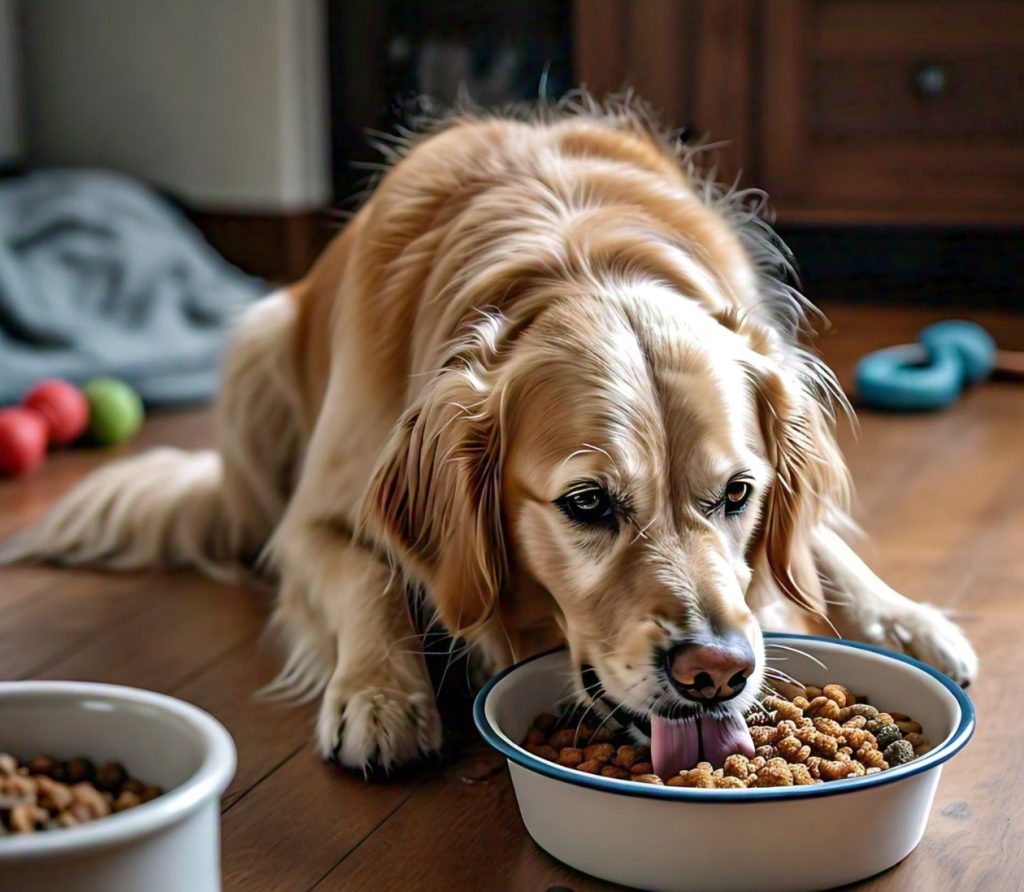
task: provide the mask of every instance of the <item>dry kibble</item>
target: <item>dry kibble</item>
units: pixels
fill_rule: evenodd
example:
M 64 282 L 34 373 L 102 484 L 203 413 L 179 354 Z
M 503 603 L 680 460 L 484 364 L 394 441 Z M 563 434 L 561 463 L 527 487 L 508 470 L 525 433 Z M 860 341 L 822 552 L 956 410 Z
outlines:
M 118 790 L 123 782 L 127 779 L 127 772 L 122 764 L 114 762 L 109 762 L 102 765 L 97 769 L 95 779 L 95 785 L 100 789 L 110 792 L 114 792 Z
M 584 751 L 578 748 L 570 747 L 565 747 L 558 754 L 557 763 L 565 767 L 575 767 L 585 761 Z
M 749 760 L 743 754 L 734 754 L 727 757 L 723 766 L 723 774 L 741 779 L 745 779 L 752 771 Z
M 597 760 L 603 763 L 610 762 L 616 754 L 616 748 L 610 743 L 589 744 L 583 751 L 585 761 Z
M 801 763 L 795 763 L 790 765 L 790 770 L 794 785 L 813 785 L 815 781 L 806 765 Z
M 767 697 L 763 704 L 765 708 L 776 713 L 776 720 L 784 719 L 795 720 L 803 717 L 803 711 L 793 703 L 780 697 Z
M 572 747 L 576 746 L 577 738 L 577 733 L 576 729 L 567 729 L 569 728 L 556 731 L 550 734 L 547 742 L 549 746 L 557 751 L 567 747 Z M 581 735 L 580 739 L 583 739 Z
M 897 720 L 896 725 L 904 735 L 911 733 L 915 733 L 920 734 L 923 730 L 921 725 L 917 722 L 912 720 Z
M 843 736 L 848 746 L 854 749 L 858 749 L 869 743 L 873 748 L 877 746 L 875 737 L 868 731 L 864 729 L 844 729 Z
M 804 762 L 811 755 L 811 747 L 803 743 L 796 736 L 790 735 L 780 740 L 776 747 L 779 755 L 789 763 Z
M 880 725 L 874 733 L 876 738 L 876 748 L 883 750 L 892 743 L 902 738 L 902 733 L 894 722 L 887 725 Z
M 143 803 L 148 802 L 164 794 L 162 788 L 156 785 L 146 785 L 141 792 L 140 797 Z
M 869 721 L 875 719 L 879 716 L 879 712 L 875 707 L 865 703 L 859 703 L 857 704 L 849 705 L 840 710 L 839 721 L 845 722 L 854 717 L 860 716 Z
M 15 833 L 30 833 L 40 829 L 49 816 L 47 811 L 36 804 L 28 803 L 23 803 L 14 806 L 10 811 L 9 824 L 11 831 Z
M 549 745 L 536 745 L 526 744 L 525 749 L 532 754 L 548 761 L 556 762 L 558 759 L 558 751 Z
M 117 813 L 140 805 L 142 801 L 140 795 L 134 792 L 125 790 L 120 793 L 114 804 L 113 809 Z
M 618 766 L 629 769 L 636 763 L 641 761 L 641 748 L 630 745 L 622 745 L 617 748 L 614 760 Z
M 632 776 L 632 781 L 643 783 L 657 785 L 664 785 L 664 783 L 658 775 L 654 774 L 647 774 L 643 775 L 636 775 Z
M 866 743 L 857 750 L 856 756 L 857 761 L 867 768 L 887 769 L 889 766 L 883 754 L 874 746 Z
M 793 786 L 794 782 L 792 772 L 787 764 L 783 763 L 781 766 L 777 764 L 766 764 L 757 774 L 757 779 L 754 786 L 763 787 Z
M 906 763 L 914 759 L 916 754 L 912 745 L 907 740 L 898 740 L 889 745 L 883 752 L 883 756 L 890 767 Z
M 773 726 L 756 726 L 749 729 L 755 747 L 769 745 L 773 745 L 779 738 L 779 731 L 777 727 Z
M 611 764 L 607 764 L 602 767 L 600 772 L 602 776 L 618 779 L 628 779 L 631 775 L 627 770 Z
M 822 687 L 822 695 L 833 701 L 841 708 L 847 706 L 849 697 L 849 693 L 845 687 L 837 684 L 829 684 Z
M 579 720 L 578 712 L 561 718 L 539 716 L 524 742 L 528 750 L 570 768 L 607 777 L 644 783 L 701 789 L 743 789 L 755 787 L 803 786 L 871 775 L 910 760 L 927 751 L 931 743 L 922 735 L 920 724 L 905 714 L 881 712 L 840 684 L 829 683 L 822 688 L 790 686 L 765 697 L 762 706 L 745 718 L 755 749 L 751 759 L 739 752 L 727 756 L 720 768 L 705 761 L 668 779 L 658 777 L 653 770 L 649 749 L 634 745 L 623 731 L 615 732 L 603 726 L 594 733 L 588 726 L 553 728 Z M 107 807 L 117 810 L 136 805 L 161 792 L 125 778 L 120 786 L 103 794 Z M 0 790 L 4 779 L 0 766 Z
M 60 778 L 63 774 L 63 769 L 60 763 L 50 755 L 38 755 L 31 760 L 28 764 L 28 770 L 31 775 L 39 775 L 51 778 Z
M 526 745 L 531 746 L 540 746 L 546 744 L 546 736 L 540 729 L 532 728 L 527 732 Z
M 40 806 L 51 812 L 58 813 L 67 809 L 73 801 L 73 797 L 70 787 L 47 776 L 41 776 L 36 779 L 37 802 Z
M 904 737 L 914 748 L 915 754 L 922 755 L 931 749 L 931 744 L 928 738 L 918 733 L 910 732 Z
M 66 762 L 64 768 L 64 782 L 70 784 L 74 784 L 86 781 L 91 782 L 95 776 L 95 767 L 91 760 L 83 757 L 75 757 Z M 544 742 L 542 737 L 540 743 Z
M 840 737 L 843 733 L 843 728 L 836 720 L 820 717 L 815 719 L 813 723 L 816 730 L 833 737 Z

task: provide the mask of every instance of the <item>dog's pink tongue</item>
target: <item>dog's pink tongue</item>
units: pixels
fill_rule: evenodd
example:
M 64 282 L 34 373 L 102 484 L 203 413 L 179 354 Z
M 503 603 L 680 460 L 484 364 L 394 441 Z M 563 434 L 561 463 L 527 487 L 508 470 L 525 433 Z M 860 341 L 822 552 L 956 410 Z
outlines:
M 652 760 L 655 773 L 664 778 L 673 776 L 684 770 L 692 768 L 700 761 L 707 761 L 717 768 L 722 766 L 726 757 L 734 753 L 741 753 L 749 757 L 753 756 L 754 750 L 753 741 L 743 717 L 731 715 L 721 720 L 704 717 L 700 719 L 689 718 L 681 721 L 669 721 L 656 716 L 651 718 L 651 742 Z

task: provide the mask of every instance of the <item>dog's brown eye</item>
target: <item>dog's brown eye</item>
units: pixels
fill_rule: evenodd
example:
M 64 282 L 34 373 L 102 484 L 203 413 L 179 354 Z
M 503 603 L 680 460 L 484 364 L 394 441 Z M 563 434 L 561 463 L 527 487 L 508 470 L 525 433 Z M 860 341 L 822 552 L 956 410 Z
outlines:
M 554 502 L 568 518 L 575 523 L 588 526 L 598 526 L 608 529 L 617 528 L 617 521 L 614 503 L 609 493 L 601 486 L 588 486 L 572 490 Z
M 724 505 L 726 515 L 737 514 L 743 511 L 748 501 L 752 491 L 751 484 L 741 480 L 734 480 L 729 483 L 725 492 Z

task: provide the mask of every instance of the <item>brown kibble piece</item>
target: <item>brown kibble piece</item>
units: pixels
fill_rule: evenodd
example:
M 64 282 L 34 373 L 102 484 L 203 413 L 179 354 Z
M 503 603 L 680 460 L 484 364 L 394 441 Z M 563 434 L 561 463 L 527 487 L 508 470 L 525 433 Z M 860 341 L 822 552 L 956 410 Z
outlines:
M 596 760 L 605 763 L 610 762 L 616 753 L 615 747 L 609 743 L 601 743 L 597 744 L 592 744 L 584 748 L 585 761 Z
M 848 691 L 844 686 L 836 684 L 830 684 L 823 687 L 822 695 L 833 701 L 841 708 L 848 705 Z
M 793 703 L 780 697 L 769 697 L 765 699 L 763 704 L 765 708 L 776 713 L 776 721 L 786 719 L 794 721 L 802 717 L 803 711 Z
M 603 766 L 603 764 L 595 760 L 585 761 L 576 766 L 577 770 L 593 774 L 598 774 Z
M 115 762 L 109 762 L 103 764 L 97 769 L 95 779 L 95 784 L 97 788 L 113 793 L 119 790 L 120 786 L 127 777 L 127 772 L 122 764 Z
M 140 796 L 136 793 L 126 790 L 121 792 L 114 804 L 113 809 L 116 812 L 124 811 L 140 805 L 142 801 Z
M 527 732 L 526 745 L 531 746 L 540 746 L 545 744 L 547 739 L 545 734 L 537 728 L 532 728 Z
M 642 775 L 634 775 L 630 778 L 635 782 L 657 785 L 664 785 L 664 783 L 658 775 L 654 774 L 644 774 Z
M 654 773 L 652 762 L 638 762 L 631 766 L 629 770 L 631 774 L 645 774 Z
M 576 729 L 566 729 L 561 729 L 550 734 L 547 743 L 556 751 L 566 747 L 576 747 L 577 735 Z
M 601 769 L 601 775 L 617 779 L 628 779 L 631 775 L 627 770 L 611 764 L 606 764 Z
M 64 782 L 72 785 L 78 783 L 86 781 L 93 781 L 95 774 L 95 767 L 91 760 L 83 757 L 74 757 L 66 762 L 64 766 Z
M 37 755 L 28 764 L 28 770 L 31 775 L 36 775 L 43 776 L 55 779 L 59 779 L 63 774 L 62 766 L 57 760 L 48 755 Z
M 724 776 L 714 778 L 714 787 L 718 789 L 738 788 L 742 789 L 746 787 L 745 783 L 738 778 L 730 776 Z
M 36 804 L 28 803 L 16 804 L 10 811 L 9 820 L 10 829 L 15 833 L 30 833 L 35 831 L 46 821 L 49 816 L 47 811 Z
M 140 797 L 143 803 L 149 802 L 163 794 L 162 788 L 156 785 L 146 785 L 140 794 Z
M 584 751 L 578 748 L 566 747 L 561 750 L 558 755 L 557 763 L 565 767 L 575 767 L 585 761 Z
M 36 779 L 37 802 L 43 808 L 54 813 L 58 813 L 67 809 L 73 801 L 73 797 L 70 787 L 47 776 L 41 776 Z
M 537 746 L 528 744 L 524 748 L 532 754 L 548 761 L 557 762 L 558 758 L 558 752 L 551 745 L 543 745 Z
M 617 748 L 614 760 L 618 766 L 629 769 L 640 760 L 641 752 L 639 748 L 631 745 L 623 745 Z

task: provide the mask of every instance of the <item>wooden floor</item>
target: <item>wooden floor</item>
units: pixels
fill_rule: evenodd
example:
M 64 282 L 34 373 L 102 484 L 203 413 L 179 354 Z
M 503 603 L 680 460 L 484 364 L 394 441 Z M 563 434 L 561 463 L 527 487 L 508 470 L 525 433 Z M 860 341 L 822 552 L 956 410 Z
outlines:
M 228 727 L 238 744 L 240 765 L 223 801 L 223 865 L 226 890 L 487 890 L 609 889 L 548 859 L 525 835 L 502 762 L 472 741 L 461 756 L 395 781 L 369 784 L 322 764 L 309 744 L 313 709 L 289 710 L 252 701 L 252 692 L 274 675 L 278 659 L 261 638 L 268 596 L 183 574 L 106 575 L 41 568 L 0 570 L 0 678 L 54 678 L 99 680 L 147 687 L 186 699 L 212 712 Z M 973 392 L 949 412 L 924 416 L 862 414 L 859 441 L 847 431 L 842 436 L 860 493 L 856 515 L 872 539 L 862 550 L 895 588 L 956 610 L 982 656 L 982 677 L 970 690 L 979 710 L 978 731 L 968 749 L 946 767 L 925 841 L 903 864 L 863 886 L 881 890 L 1019 890 L 1024 840 L 1024 710 L 1016 701 L 1024 662 L 1024 384 L 989 383 Z M 931 316 L 916 311 L 837 308 L 831 310 L 835 331 L 821 340 L 822 350 L 847 384 L 854 361 L 863 351 L 907 339 Z M 87 470 L 130 450 L 57 454 L 33 477 L 0 484 L 0 536 L 37 516 Z M 210 442 L 209 413 L 193 412 L 155 416 L 131 450 L 164 442 L 196 447 Z M 1005 346 L 1024 350 L 1024 317 L 978 314 Z M 800 847 L 814 842 L 794 840 L 795 859 Z

